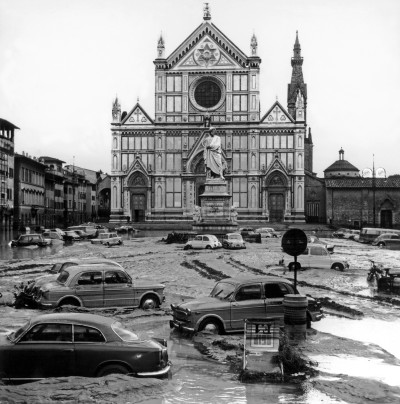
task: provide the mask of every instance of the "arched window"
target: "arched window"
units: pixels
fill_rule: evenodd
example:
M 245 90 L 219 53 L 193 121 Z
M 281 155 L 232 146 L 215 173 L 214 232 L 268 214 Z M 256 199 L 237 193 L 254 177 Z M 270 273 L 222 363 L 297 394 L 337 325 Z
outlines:
M 256 137 L 254 136 L 252 136 L 251 145 L 252 143 L 252 148 L 256 148 Z
M 298 155 L 297 168 L 301 169 L 302 167 L 303 169 L 303 157 L 301 153 Z
M 252 153 L 251 158 L 251 169 L 256 169 L 256 157 L 255 153 Z
M 113 139 L 113 149 L 117 149 L 117 139 L 115 136 Z
M 257 206 L 257 198 L 256 187 L 254 185 L 251 187 L 250 194 L 250 208 L 256 208 Z
M 158 208 L 162 208 L 162 187 L 160 186 L 157 187 L 156 198 L 156 207 Z
M 302 137 L 300 134 L 298 137 L 298 147 L 302 147 Z
M 113 199 L 112 197 L 114 208 L 117 208 L 118 207 L 117 192 L 117 188 L 118 187 L 114 186 L 112 192 Z
M 161 149 L 162 149 L 162 138 L 160 137 L 158 137 L 158 148 Z
M 118 168 L 118 159 L 116 155 L 114 155 L 113 158 L 113 169 L 117 170 Z
M 302 209 L 303 207 L 303 189 L 302 185 L 298 185 L 297 190 L 297 208 Z
M 162 170 L 162 157 L 160 153 L 157 157 L 157 165 L 156 169 L 158 170 Z

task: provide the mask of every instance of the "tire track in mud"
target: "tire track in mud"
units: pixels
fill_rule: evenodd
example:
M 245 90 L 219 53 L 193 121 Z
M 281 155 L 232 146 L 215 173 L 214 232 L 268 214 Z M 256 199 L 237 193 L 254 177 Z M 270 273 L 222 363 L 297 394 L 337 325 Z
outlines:
M 217 281 L 224 279 L 230 278 L 231 277 L 227 275 L 220 271 L 214 269 L 203 262 L 200 261 L 196 259 L 191 262 L 189 262 L 186 260 L 180 263 L 180 265 L 184 267 L 195 271 L 201 276 L 205 278 L 210 279 Z
M 245 264 L 234 258 L 230 257 L 227 263 L 239 270 L 244 272 L 245 271 L 250 272 L 256 275 L 265 275 L 265 272 L 259 269 L 251 267 Z

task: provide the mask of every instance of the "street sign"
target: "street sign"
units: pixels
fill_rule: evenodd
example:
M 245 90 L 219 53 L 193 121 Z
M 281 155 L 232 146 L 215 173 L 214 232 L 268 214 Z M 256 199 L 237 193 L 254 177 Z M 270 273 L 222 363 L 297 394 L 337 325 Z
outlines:
M 289 230 L 283 235 L 281 245 L 284 252 L 292 256 L 297 256 L 303 253 L 307 246 L 307 236 L 302 230 L 294 228 Z

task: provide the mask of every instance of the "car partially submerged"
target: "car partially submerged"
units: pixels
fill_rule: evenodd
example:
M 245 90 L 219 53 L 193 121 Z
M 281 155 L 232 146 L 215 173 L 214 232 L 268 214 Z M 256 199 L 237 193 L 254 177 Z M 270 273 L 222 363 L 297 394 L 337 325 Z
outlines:
M 41 234 L 23 234 L 25 235 L 20 235 L 16 240 L 12 240 L 11 243 L 11 247 L 24 247 L 33 246 L 46 247 L 52 244 L 52 243 L 51 239 L 43 237 Z
M 170 327 L 191 332 L 207 331 L 219 334 L 229 332 L 237 332 L 244 330 L 244 321 L 248 318 L 264 319 L 268 317 L 278 317 L 283 324 L 284 313 L 283 306 L 283 299 L 286 294 L 298 294 L 298 292 L 290 281 L 274 276 L 260 276 L 258 277 L 230 278 L 218 282 L 212 290 L 209 296 L 195 299 L 182 303 L 171 305 L 173 318 L 170 322 Z M 321 305 L 311 297 L 307 297 L 308 301 L 307 316 L 307 322 L 309 327 L 312 321 L 318 321 L 322 318 Z
M 143 309 L 151 309 L 159 307 L 165 299 L 164 293 L 165 285 L 158 283 L 138 281 L 134 281 L 124 269 L 106 264 L 98 264 L 94 265 L 85 265 L 71 266 L 61 271 L 55 281 L 46 283 L 35 289 L 33 299 L 39 308 L 53 308 L 68 305 L 87 307 L 139 307 Z
M 160 377 L 168 374 L 170 367 L 166 341 L 159 339 L 140 339 L 137 334 L 125 327 L 113 318 L 90 314 L 76 313 L 54 313 L 37 316 L 15 331 L 8 335 L 0 335 L 0 372 L 3 381 L 16 382 L 29 382 L 51 377 L 79 376 L 84 377 L 100 377 L 115 373 L 143 377 Z
M 107 232 L 108 233 L 103 233 L 99 234 L 98 238 L 91 239 L 91 243 L 94 244 L 102 244 L 107 246 L 118 245 L 122 245 L 123 243 L 122 238 L 115 233 L 111 233 Z
M 228 249 L 245 249 L 246 245 L 240 233 L 228 233 L 222 237 L 222 247 Z

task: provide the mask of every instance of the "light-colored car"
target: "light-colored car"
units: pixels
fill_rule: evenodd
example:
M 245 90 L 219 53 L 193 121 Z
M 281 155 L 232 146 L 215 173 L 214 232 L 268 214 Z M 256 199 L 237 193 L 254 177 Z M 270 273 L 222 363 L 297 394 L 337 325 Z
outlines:
M 84 265 L 72 266 L 61 271 L 56 281 L 46 283 L 37 290 L 34 296 L 34 300 L 39 308 L 53 308 L 68 305 L 88 307 L 115 307 L 119 306 L 128 307 L 139 307 L 145 309 L 158 308 L 165 299 L 164 292 L 165 285 L 154 282 L 134 281 L 124 269 L 105 264 L 99 264 L 95 265 Z
M 229 233 L 222 237 L 222 246 L 223 248 L 232 249 L 245 249 L 246 245 L 240 233 Z
M 317 236 L 313 235 L 307 235 L 307 240 L 308 244 L 317 244 L 324 245 L 330 253 L 333 253 L 334 251 L 334 244 L 328 243 L 319 239 Z
M 185 250 L 192 249 L 212 249 L 221 248 L 222 246 L 221 242 L 218 239 L 215 235 L 197 235 L 195 238 L 187 242 L 184 247 Z
M 254 230 L 254 232 L 259 233 L 260 233 L 262 238 L 276 238 L 280 237 L 280 234 L 276 232 L 273 228 L 265 227 L 267 228 L 258 228 Z
M 360 232 L 360 230 L 350 229 L 346 232 L 344 232 L 343 237 L 343 238 L 357 241 L 359 240 Z
M 58 240 L 62 241 L 64 240 L 63 236 L 59 233 L 55 231 L 50 231 L 50 230 L 48 231 L 44 231 L 42 234 L 43 237 L 49 239 L 54 240 Z
M 373 246 L 377 246 L 381 248 L 383 247 L 390 246 L 388 247 L 396 246 L 400 246 L 400 236 L 399 234 L 389 233 L 384 233 L 376 238 L 372 243 Z
M 101 233 L 98 238 L 94 239 L 91 239 L 91 243 L 94 244 L 102 244 L 108 246 L 116 245 L 120 245 L 123 244 L 122 239 L 117 233 Z
M 341 271 L 345 269 L 350 268 L 348 262 L 337 257 L 332 256 L 324 245 L 320 244 L 311 244 L 306 247 L 304 252 L 297 257 L 297 267 L 303 269 L 313 268 L 322 269 L 333 269 Z M 283 253 L 284 265 L 288 264 L 287 265 L 289 271 L 294 270 L 295 266 L 294 257 L 287 254 Z
M 297 294 L 293 284 L 289 281 L 279 277 L 268 276 L 231 278 L 220 281 L 214 287 L 209 296 L 197 298 L 183 303 L 171 305 L 173 318 L 170 322 L 170 327 L 193 332 L 206 330 L 214 333 L 235 332 L 244 330 L 244 322 L 246 318 L 261 319 L 268 317 L 278 317 L 283 322 L 284 313 L 283 302 L 285 294 Z M 308 297 L 307 321 L 308 325 L 313 321 L 319 321 L 322 317 L 321 306 L 313 297 Z

